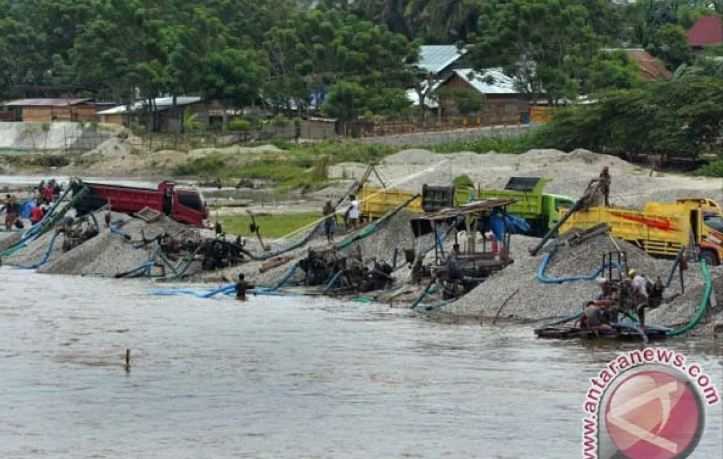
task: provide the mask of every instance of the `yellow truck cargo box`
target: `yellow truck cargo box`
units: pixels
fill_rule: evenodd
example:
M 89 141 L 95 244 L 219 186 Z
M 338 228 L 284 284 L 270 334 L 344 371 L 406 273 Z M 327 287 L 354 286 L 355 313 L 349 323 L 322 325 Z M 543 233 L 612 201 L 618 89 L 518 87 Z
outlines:
M 381 217 L 388 212 L 403 204 L 413 197 L 413 193 L 403 191 L 394 189 L 387 189 L 365 185 L 362 189 L 359 197 L 361 213 L 363 217 L 374 220 Z M 423 213 L 422 206 L 422 198 L 420 195 L 407 206 L 407 211 L 414 213 Z
M 637 245 L 650 253 L 673 256 L 677 254 L 681 247 L 689 244 L 691 231 L 690 220 L 680 214 L 676 215 L 652 214 L 633 210 L 597 207 L 584 211 L 578 211 L 570 217 L 560 229 L 561 235 L 574 228 L 583 229 L 591 228 L 601 223 L 606 223 L 610 227 L 612 235 Z
M 645 205 L 643 211 L 624 209 L 597 207 L 575 213 L 560 227 L 560 233 L 564 234 L 574 228 L 587 229 L 602 223 L 607 224 L 614 236 L 637 245 L 651 255 L 674 256 L 684 246 L 698 249 L 701 256 L 715 266 L 723 260 L 723 214 L 719 205 L 710 199 L 680 199 L 673 203 L 650 202 Z

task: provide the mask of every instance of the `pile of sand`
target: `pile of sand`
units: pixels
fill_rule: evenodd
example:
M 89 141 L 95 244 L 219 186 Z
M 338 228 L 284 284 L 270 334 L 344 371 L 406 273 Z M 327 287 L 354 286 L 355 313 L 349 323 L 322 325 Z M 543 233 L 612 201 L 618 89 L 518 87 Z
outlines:
M 575 198 L 582 194 L 590 180 L 598 175 L 603 167 L 609 167 L 612 177 L 612 200 L 614 205 L 638 207 L 651 200 L 667 201 L 683 197 L 707 197 L 723 201 L 723 191 L 718 180 L 687 176 L 651 174 L 649 170 L 610 155 L 599 154 L 580 149 L 567 153 L 558 150 L 536 149 L 518 155 L 493 153 L 479 154 L 468 152 L 437 154 L 427 150 L 412 149 L 401 151 L 384 159 L 377 168 L 387 183 L 406 191 L 419 192 L 424 184 L 437 185 L 450 185 L 459 175 L 468 175 L 474 183 L 483 188 L 502 189 L 511 176 L 541 177 L 551 179 L 545 188 L 545 192 L 565 195 Z M 359 168 L 339 165 L 337 169 L 333 169 L 334 176 L 338 177 L 347 168 L 354 177 Z M 378 184 L 376 178 L 372 176 L 369 183 Z
M 489 318 L 497 316 L 500 307 L 506 303 L 499 317 L 523 320 L 538 320 L 549 317 L 572 315 L 580 311 L 583 305 L 599 294 L 599 288 L 593 280 L 559 284 L 542 283 L 537 278 L 537 273 L 544 256 L 530 257 L 528 249 L 537 244 L 539 240 L 522 236 L 513 236 L 511 253 L 514 263 L 502 271 L 494 275 L 458 301 L 445 307 L 442 311 L 457 315 Z M 553 256 L 546 272 L 547 276 L 555 278 L 586 275 L 590 275 L 598 270 L 602 263 L 602 254 L 614 251 L 619 247 L 627 253 L 629 268 L 633 268 L 653 279 L 660 275 L 665 281 L 672 266 L 671 261 L 652 258 L 639 249 L 622 241 L 612 239 L 607 235 L 599 235 L 578 246 L 562 248 Z M 667 294 L 673 294 L 677 287 L 673 285 Z
M 123 236 L 113 232 L 102 223 L 98 235 L 66 253 L 62 251 L 62 235 L 57 238 L 47 262 L 37 270 L 42 273 L 72 275 L 87 275 L 109 277 L 132 270 L 153 258 L 155 244 L 142 245 L 143 238 L 152 239 L 164 232 L 174 235 L 182 232 L 187 233 L 189 238 L 197 237 L 197 230 L 191 229 L 164 216 L 157 221 L 149 224 L 139 219 L 129 217 L 126 215 L 113 213 L 113 220 L 122 233 L 130 237 L 130 242 Z M 54 236 L 55 231 L 49 231 L 13 256 L 5 260 L 7 264 L 23 267 L 31 266 L 42 261 Z M 102 222 L 104 217 L 100 214 L 96 217 Z

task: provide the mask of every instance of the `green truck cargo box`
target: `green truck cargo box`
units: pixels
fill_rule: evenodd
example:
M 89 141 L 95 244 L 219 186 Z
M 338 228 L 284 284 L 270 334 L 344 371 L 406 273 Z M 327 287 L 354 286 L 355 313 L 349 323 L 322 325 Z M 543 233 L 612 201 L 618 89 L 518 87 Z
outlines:
M 525 219 L 531 226 L 531 235 L 542 236 L 559 221 L 560 209 L 570 207 L 574 204 L 575 200 L 569 197 L 559 195 L 543 193 L 544 187 L 550 180 L 537 177 L 512 177 L 503 190 L 492 190 L 484 189 L 478 190 L 476 194 L 478 199 L 501 198 L 508 198 L 516 201 L 507 208 L 508 213 Z M 469 191 L 460 190 L 457 194 L 457 198 L 466 201 L 470 200 Z M 464 193 L 468 194 L 464 198 Z

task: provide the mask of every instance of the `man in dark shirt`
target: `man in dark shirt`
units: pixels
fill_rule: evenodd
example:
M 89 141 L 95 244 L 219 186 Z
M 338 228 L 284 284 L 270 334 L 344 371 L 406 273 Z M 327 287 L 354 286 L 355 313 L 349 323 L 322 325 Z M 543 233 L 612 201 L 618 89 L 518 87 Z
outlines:
M 603 195 L 605 207 L 609 207 L 609 199 L 611 183 L 611 176 L 609 171 L 609 167 L 605 166 L 602 171 L 599 177 L 600 189 Z
M 241 272 L 238 277 L 238 281 L 236 285 L 236 294 L 237 300 L 242 301 L 246 301 L 247 298 L 246 294 L 247 290 L 255 288 L 255 286 L 247 283 L 245 280 L 245 275 Z
M 6 230 L 10 231 L 14 228 L 20 212 L 20 207 L 17 203 L 15 197 L 11 195 L 7 195 L 6 200 L 5 210 L 6 214 L 5 221 Z

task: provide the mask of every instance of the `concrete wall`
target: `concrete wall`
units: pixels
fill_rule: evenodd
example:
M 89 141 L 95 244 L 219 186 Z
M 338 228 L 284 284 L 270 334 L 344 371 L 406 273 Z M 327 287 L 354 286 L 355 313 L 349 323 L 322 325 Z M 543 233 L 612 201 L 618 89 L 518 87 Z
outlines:
M 84 151 L 91 150 L 104 141 L 111 137 L 112 133 L 99 127 L 72 122 L 35 123 L 19 122 L 12 123 L 0 123 L 0 150 L 23 151 Z
M 449 131 L 424 132 L 386 136 L 368 137 L 354 140 L 366 144 L 378 144 L 396 146 L 425 146 L 460 141 L 473 140 L 488 137 L 514 137 L 526 134 L 529 130 L 529 126 L 522 125 L 520 126 L 501 126 L 466 129 L 461 129 Z

